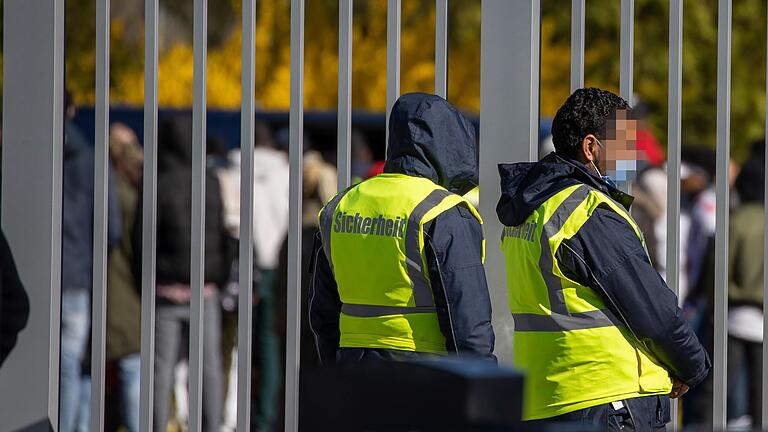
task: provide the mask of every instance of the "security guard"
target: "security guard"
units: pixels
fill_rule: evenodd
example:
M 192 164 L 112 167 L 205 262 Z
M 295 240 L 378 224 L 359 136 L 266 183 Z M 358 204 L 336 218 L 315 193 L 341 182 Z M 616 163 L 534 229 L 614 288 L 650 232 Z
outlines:
M 322 363 L 353 362 L 375 359 L 400 360 L 451 353 L 493 360 L 494 335 L 491 323 L 491 308 L 483 265 L 484 244 L 479 213 L 462 196 L 478 184 L 476 139 L 473 125 L 446 100 L 434 95 L 414 93 L 401 96 L 392 109 L 389 126 L 389 141 L 384 173 L 338 193 L 319 213 L 321 247 L 315 252 L 309 315 Z
M 709 358 L 677 306 L 677 298 L 654 269 L 645 250 L 643 237 L 628 211 L 633 198 L 617 189 L 604 173 L 616 173 L 616 159 L 632 159 L 636 126 L 626 101 L 608 91 L 591 88 L 576 90 L 558 111 L 551 126 L 556 151 L 536 163 L 521 163 L 499 166 L 502 195 L 496 210 L 503 225 L 501 247 L 506 263 L 509 305 L 515 324 L 515 364 L 526 372 L 524 414 L 526 420 L 584 422 L 601 430 L 661 430 L 669 419 L 669 396 L 677 398 L 706 377 L 710 368 Z

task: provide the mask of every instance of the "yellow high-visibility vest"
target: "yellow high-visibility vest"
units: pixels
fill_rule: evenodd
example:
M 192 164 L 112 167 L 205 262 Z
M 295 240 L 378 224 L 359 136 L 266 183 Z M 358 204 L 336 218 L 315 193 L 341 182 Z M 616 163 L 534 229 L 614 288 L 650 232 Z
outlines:
M 542 204 L 519 226 L 503 228 L 501 247 L 506 263 L 509 307 L 515 322 L 514 345 L 514 363 L 525 372 L 524 418 L 529 420 L 552 417 L 581 409 L 629 398 L 670 393 L 672 384 L 669 373 L 655 357 L 608 308 L 602 294 L 566 276 L 561 269 L 557 256 L 558 249 L 564 241 L 576 235 L 598 207 L 613 211 L 628 222 L 643 243 L 642 234 L 626 210 L 602 192 L 581 184 L 565 188 Z
M 464 206 L 482 223 L 479 213 L 465 199 L 444 189 L 428 179 L 385 172 L 337 194 L 319 213 L 320 230 L 324 250 L 333 271 L 342 305 L 340 320 L 340 347 L 378 348 L 408 351 L 440 353 L 446 351 L 445 337 L 440 329 L 425 258 L 424 225 L 442 213 L 456 206 Z

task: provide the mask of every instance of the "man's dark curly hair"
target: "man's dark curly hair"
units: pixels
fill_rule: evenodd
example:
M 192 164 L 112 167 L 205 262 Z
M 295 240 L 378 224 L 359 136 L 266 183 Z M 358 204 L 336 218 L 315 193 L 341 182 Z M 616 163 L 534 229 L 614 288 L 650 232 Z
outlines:
M 628 102 L 611 92 L 595 88 L 583 88 L 575 91 L 557 111 L 552 124 L 552 138 L 557 154 L 575 159 L 581 146 L 582 141 L 588 134 L 592 134 L 601 140 L 605 138 L 605 131 L 606 121 L 615 117 L 618 110 L 630 108 Z

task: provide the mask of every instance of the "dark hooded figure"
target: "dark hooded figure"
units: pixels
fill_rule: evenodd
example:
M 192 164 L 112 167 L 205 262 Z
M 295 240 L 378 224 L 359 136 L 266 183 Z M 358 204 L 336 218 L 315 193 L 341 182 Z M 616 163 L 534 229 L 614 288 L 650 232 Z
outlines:
M 476 137 L 473 125 L 447 101 L 435 95 L 414 93 L 401 96 L 393 107 L 389 124 L 389 142 L 384 173 L 342 191 L 329 201 L 319 214 L 320 229 L 319 246 L 314 255 L 309 314 L 322 364 L 343 363 L 373 360 L 399 360 L 451 354 L 495 361 L 490 300 L 483 265 L 483 237 L 480 218 L 475 209 L 461 196 L 476 187 L 478 179 Z
M 575 422 L 591 430 L 663 430 L 669 419 L 669 397 L 678 397 L 705 379 L 711 366 L 707 354 L 679 309 L 676 296 L 652 266 L 639 229 L 628 213 L 633 198 L 617 189 L 602 173 L 614 171 L 617 160 L 626 159 L 637 129 L 627 102 L 613 93 L 589 87 L 573 93 L 555 115 L 552 127 L 555 152 L 536 163 L 500 164 L 501 194 L 496 213 L 504 226 L 501 247 L 506 259 L 510 309 L 515 323 L 515 365 L 526 373 L 524 419 L 545 422 Z
M 157 297 L 155 335 L 154 430 L 166 430 L 170 412 L 170 397 L 174 376 L 174 370 L 190 319 L 190 284 L 192 211 L 192 120 L 190 116 L 180 116 L 162 121 L 158 131 L 158 155 L 156 245 L 156 291 Z M 219 181 L 209 169 L 206 173 L 204 239 L 205 243 L 203 325 L 203 431 L 218 431 L 222 413 L 223 397 L 223 381 L 220 350 L 221 324 L 218 289 L 226 280 L 231 262 L 223 220 L 223 211 Z M 137 207 L 133 237 L 135 280 L 140 281 L 141 260 L 142 202 Z

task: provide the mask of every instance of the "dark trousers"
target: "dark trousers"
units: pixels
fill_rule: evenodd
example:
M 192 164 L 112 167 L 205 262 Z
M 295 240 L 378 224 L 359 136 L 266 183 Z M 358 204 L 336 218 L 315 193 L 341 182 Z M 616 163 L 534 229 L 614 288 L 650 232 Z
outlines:
M 757 428 L 761 423 L 762 391 L 762 344 L 747 341 L 740 338 L 728 337 L 728 418 L 734 418 L 748 413 L 752 418 L 752 424 Z M 742 408 L 746 401 L 746 412 Z M 746 376 L 739 375 L 744 373 Z
M 658 395 L 622 400 L 624 407 L 617 409 L 610 403 L 583 409 L 550 418 L 525 422 L 526 430 L 558 430 L 556 424 L 568 425 L 569 430 L 608 431 L 660 431 L 665 430 L 666 425 L 670 420 L 670 400 L 668 395 Z

